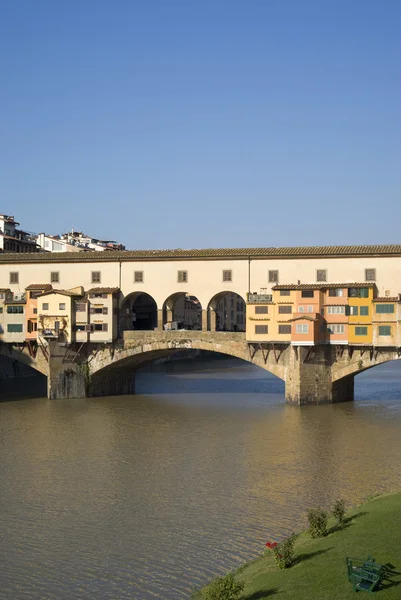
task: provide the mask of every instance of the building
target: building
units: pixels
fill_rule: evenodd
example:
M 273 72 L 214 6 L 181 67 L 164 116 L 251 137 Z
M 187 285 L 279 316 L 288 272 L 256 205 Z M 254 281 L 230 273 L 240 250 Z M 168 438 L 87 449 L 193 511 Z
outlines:
M 50 252 L 81 252 L 96 251 L 125 250 L 125 246 L 117 242 L 110 240 L 101 240 L 87 235 L 82 232 L 72 230 L 59 236 L 53 236 L 42 233 L 38 234 L 37 239 L 38 245 L 44 250 Z
M 36 235 L 17 229 L 19 223 L 15 221 L 14 216 L 0 214 L 0 252 L 25 253 L 38 252 L 40 249 L 36 242 Z
M 69 290 L 60 290 L 52 289 L 37 296 L 38 328 L 37 326 L 38 337 L 49 340 L 53 339 L 67 343 L 71 343 L 75 342 L 75 301 L 84 295 L 82 286 L 77 287 Z
M 119 332 L 118 328 L 119 312 L 119 300 L 120 290 L 117 288 L 106 288 L 99 287 L 92 288 L 86 293 L 84 298 L 75 299 L 74 305 L 75 315 L 75 340 L 78 342 L 95 342 L 110 343 L 116 340 Z
M 15 296 L 7 295 L 4 304 L 4 328 L 3 341 L 6 343 L 24 343 L 26 336 L 26 317 L 25 313 L 26 307 L 26 298 L 25 294 L 13 294 Z
M 44 293 L 52 290 L 52 284 L 30 284 L 26 289 L 26 324 L 25 329 L 27 342 L 37 340 L 38 320 L 38 297 Z

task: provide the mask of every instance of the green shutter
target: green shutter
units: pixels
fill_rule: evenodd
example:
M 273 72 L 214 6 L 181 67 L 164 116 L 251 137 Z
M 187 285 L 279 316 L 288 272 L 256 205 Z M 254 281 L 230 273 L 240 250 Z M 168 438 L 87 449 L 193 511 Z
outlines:
M 391 334 L 391 326 L 379 326 L 379 336 L 390 336 Z
M 361 306 L 360 309 L 360 315 L 363 316 L 368 316 L 369 314 L 369 307 L 367 306 Z
M 363 298 L 368 298 L 369 296 L 369 292 L 368 288 L 360 288 L 360 297 Z
M 355 327 L 355 335 L 358 336 L 366 336 L 368 331 L 368 328 L 359 326 Z
M 376 304 L 376 313 L 379 314 L 393 314 L 395 311 L 395 305 L 393 304 L 389 304 L 385 303 L 387 304 Z

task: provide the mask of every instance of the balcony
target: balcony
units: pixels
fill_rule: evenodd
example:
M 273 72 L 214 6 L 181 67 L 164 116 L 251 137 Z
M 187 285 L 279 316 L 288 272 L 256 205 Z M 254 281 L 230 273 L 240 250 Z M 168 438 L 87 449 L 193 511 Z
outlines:
M 250 304 L 255 304 L 272 303 L 272 295 L 270 294 L 264 294 L 248 293 L 247 296 L 247 303 Z

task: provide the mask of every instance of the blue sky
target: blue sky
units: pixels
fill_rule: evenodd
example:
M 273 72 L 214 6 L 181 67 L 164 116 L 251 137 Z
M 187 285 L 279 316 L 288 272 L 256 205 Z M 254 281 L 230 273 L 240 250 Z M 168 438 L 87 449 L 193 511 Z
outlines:
M 72 227 L 98 237 L 117 239 L 131 248 L 175 248 L 387 243 L 401 242 L 401 40 L 399 33 L 401 10 L 400 0 L 114 0 L 1 0 L 0 11 L 0 212 L 13 213 L 25 229 L 58 234 Z

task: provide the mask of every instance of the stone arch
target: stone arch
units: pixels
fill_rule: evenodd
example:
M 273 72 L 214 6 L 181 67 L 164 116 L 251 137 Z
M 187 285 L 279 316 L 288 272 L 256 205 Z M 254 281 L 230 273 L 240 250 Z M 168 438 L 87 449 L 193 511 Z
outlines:
M 145 365 L 159 359 L 180 351 L 191 350 L 200 350 L 222 354 L 235 357 L 260 367 L 281 379 L 285 381 L 285 363 L 277 363 L 272 356 L 267 362 L 259 353 L 252 357 L 249 352 L 247 344 L 242 340 L 242 334 L 228 334 L 217 333 L 213 336 L 209 333 L 205 335 L 201 332 L 191 332 L 187 337 L 184 331 L 180 331 L 172 337 L 171 335 L 165 336 L 160 332 L 156 333 L 147 339 L 143 338 L 132 339 L 126 347 L 116 350 L 112 353 L 107 349 L 99 350 L 94 359 L 90 363 L 90 378 L 93 385 L 99 390 L 108 390 L 108 379 L 113 380 L 114 374 L 118 374 L 120 381 L 128 381 L 135 371 Z M 99 395 L 96 391 L 95 395 Z
M 346 361 L 339 362 L 338 366 L 333 369 L 332 380 L 333 382 L 338 381 L 346 377 L 357 375 L 378 365 L 395 360 L 401 360 L 401 353 L 398 351 L 390 351 L 378 352 L 376 353 L 374 349 L 370 352 L 368 351 L 362 354 L 356 350 L 352 358 Z
M 148 293 L 141 291 L 136 291 L 124 297 L 121 305 L 120 322 L 120 327 L 121 331 L 128 330 L 153 330 L 157 328 L 158 324 L 158 307 L 154 298 Z
M 246 301 L 241 295 L 236 292 L 229 290 L 225 290 L 214 295 L 208 303 L 207 314 L 207 329 L 210 331 L 245 331 L 246 325 Z
M 202 305 L 198 298 L 194 295 L 184 291 L 172 293 L 163 304 L 163 326 L 169 329 L 173 328 L 193 330 L 202 330 Z

